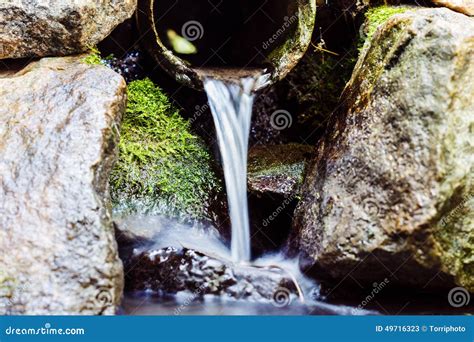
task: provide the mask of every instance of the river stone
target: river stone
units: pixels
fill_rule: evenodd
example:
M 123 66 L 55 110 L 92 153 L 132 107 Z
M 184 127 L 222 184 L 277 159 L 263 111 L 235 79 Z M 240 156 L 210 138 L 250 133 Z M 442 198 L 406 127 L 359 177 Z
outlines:
M 472 129 L 474 121 L 474 19 L 444 8 L 409 11 L 392 17 L 377 29 L 371 40 L 365 46 L 343 96 L 344 108 L 334 116 L 334 124 L 324 140 L 319 143 L 314 161 L 308 172 L 300 204 L 296 212 L 290 246 L 304 253 L 319 276 L 339 281 L 354 279 L 360 284 L 371 284 L 387 277 L 393 282 L 425 289 L 460 285 L 474 292 L 474 212 L 473 208 L 474 144 Z
M 122 77 L 105 67 L 83 64 L 80 57 L 44 58 L 16 72 L 0 73 L 0 251 L 0 314 L 113 314 L 120 300 L 123 286 L 123 269 L 119 259 L 112 225 L 108 187 L 108 176 L 115 159 L 118 127 L 126 102 L 126 86 Z
M 458 12 L 465 14 L 469 16 L 474 16 L 474 1 L 470 0 L 432 0 L 433 3 L 437 5 L 444 6 Z
M 36 0 L 0 0 L 0 59 L 51 56 L 62 56 L 87 50 L 107 37 L 117 25 L 132 16 L 136 8 L 136 0 L 113 0 L 109 1 L 81 0 L 42 1 Z
M 166 294 L 175 294 L 181 292 L 191 292 L 197 297 L 208 295 L 222 296 L 234 299 L 242 299 L 255 302 L 269 302 L 283 300 L 278 296 L 288 296 L 285 300 L 290 301 L 298 293 L 295 284 L 289 275 L 279 268 L 262 268 L 245 265 L 235 264 L 201 252 L 193 249 L 169 247 L 158 249 L 152 249 L 141 252 L 137 252 L 125 266 L 127 290 L 136 291 L 150 290 L 157 293 Z
M 249 152 L 248 173 L 248 188 L 250 192 L 261 193 L 268 193 L 289 196 L 296 195 L 303 180 L 306 167 L 315 147 L 309 145 L 295 144 L 287 144 L 285 145 L 265 145 L 252 147 Z
M 339 9 L 343 9 L 345 13 L 350 14 L 354 17 L 371 7 L 375 7 L 385 5 L 391 5 L 395 6 L 400 5 L 407 5 L 430 6 L 434 5 L 446 7 L 450 9 L 470 16 L 474 16 L 474 2 L 471 0 L 335 0 L 331 5 Z M 321 6 L 319 2 L 317 6 Z M 324 3 L 325 0 L 321 1 Z

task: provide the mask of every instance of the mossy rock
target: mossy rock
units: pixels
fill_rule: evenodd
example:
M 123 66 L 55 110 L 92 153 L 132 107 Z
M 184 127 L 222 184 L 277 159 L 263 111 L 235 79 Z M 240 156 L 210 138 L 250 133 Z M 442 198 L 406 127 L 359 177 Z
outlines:
M 114 213 L 118 215 L 139 214 L 153 215 L 158 214 L 186 219 L 213 219 L 212 203 L 221 189 L 220 183 L 213 170 L 211 157 L 200 138 L 191 132 L 189 122 L 181 117 L 178 110 L 172 105 L 168 97 L 149 79 L 130 82 L 128 86 L 128 103 L 121 127 L 119 149 L 119 157 L 110 178 L 111 194 L 114 206 Z
M 266 145 L 253 147 L 249 152 L 248 177 L 249 192 L 277 194 L 291 196 L 297 196 L 298 191 L 304 180 L 304 174 L 309 160 L 315 147 L 310 145 L 294 144 L 288 144 L 284 145 Z
M 363 28 L 360 32 L 361 34 L 359 38 L 358 47 L 360 51 L 363 48 L 366 42 L 370 41 L 377 29 L 381 26 L 388 20 L 395 15 L 404 13 L 409 10 L 414 10 L 417 8 L 413 6 L 405 6 L 407 5 L 397 6 L 383 5 L 368 9 L 365 13 L 365 20 Z
M 305 137 L 306 142 L 311 143 L 317 141 L 319 137 L 323 135 L 328 121 L 340 103 L 340 97 L 346 84 L 350 77 L 354 67 L 358 53 L 356 44 L 338 47 L 337 51 L 330 50 L 324 45 L 313 44 L 299 63 L 284 80 L 275 86 L 278 95 L 280 99 L 280 107 L 288 111 L 292 117 L 292 126 L 281 133 L 291 136 L 287 141 L 300 141 L 300 137 Z M 314 41 L 318 41 L 319 37 L 313 37 Z
M 443 8 L 410 10 L 396 15 L 383 15 L 382 21 L 362 50 L 351 79 L 346 87 L 341 108 L 335 113 L 334 122 L 325 138 L 317 146 L 314 162 L 308 171 L 293 225 L 292 249 L 312 259 L 319 274 L 340 285 L 349 287 L 355 283 L 368 286 L 387 277 L 394 284 L 413 287 L 422 290 L 447 290 L 459 285 L 474 293 L 474 166 L 473 151 L 474 103 L 472 95 L 474 91 L 474 22 L 467 16 Z

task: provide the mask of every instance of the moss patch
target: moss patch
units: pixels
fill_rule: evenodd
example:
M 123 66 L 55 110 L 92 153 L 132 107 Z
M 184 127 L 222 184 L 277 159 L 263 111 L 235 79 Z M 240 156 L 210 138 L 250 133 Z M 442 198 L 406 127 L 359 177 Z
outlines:
M 102 59 L 100 51 L 95 47 L 92 47 L 88 49 L 90 50 L 89 55 L 84 58 L 83 59 L 82 61 L 87 64 L 92 65 L 104 65 L 104 63 Z
M 365 42 L 371 39 L 375 33 L 378 27 L 384 23 L 393 16 L 397 14 L 401 14 L 413 8 L 409 6 L 394 6 L 382 5 L 384 6 L 375 7 L 368 10 L 365 14 L 366 21 L 365 22 L 365 35 L 360 37 L 359 44 L 359 50 L 363 47 Z
M 200 139 L 190 132 L 190 124 L 179 115 L 179 111 L 173 107 L 165 94 L 148 79 L 131 82 L 128 86 L 128 105 L 122 122 L 118 161 L 111 175 L 112 198 L 115 209 L 121 213 L 137 212 L 151 214 L 166 214 L 174 216 L 188 216 L 199 219 L 203 218 L 209 205 L 211 193 L 219 190 L 219 185 L 211 166 L 211 158 Z

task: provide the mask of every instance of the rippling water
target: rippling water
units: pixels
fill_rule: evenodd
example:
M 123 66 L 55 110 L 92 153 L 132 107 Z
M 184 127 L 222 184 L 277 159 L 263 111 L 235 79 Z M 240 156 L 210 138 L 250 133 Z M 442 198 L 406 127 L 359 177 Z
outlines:
M 166 294 L 149 291 L 134 292 L 126 294 L 123 302 L 122 313 L 128 315 L 274 315 L 329 314 L 339 315 L 365 314 L 369 312 L 356 310 L 352 307 L 343 305 L 331 305 L 321 301 L 318 283 L 306 277 L 300 270 L 297 259 L 289 259 L 281 254 L 268 254 L 251 262 L 251 266 L 257 268 L 276 268 L 284 274 L 293 279 L 300 291 L 299 296 L 282 293 L 280 299 L 277 292 L 275 299 L 265 303 L 259 303 L 246 300 L 239 300 L 226 296 L 206 295 L 202 297 L 195 293 L 183 291 L 177 294 Z M 229 264 L 233 264 L 231 252 L 214 228 L 197 224 L 187 224 L 178 222 L 159 216 L 130 216 L 117 221 L 119 226 L 139 236 L 145 237 L 149 242 L 135 247 L 135 252 L 140 253 L 145 250 L 160 249 L 169 247 L 193 249 L 204 253 Z

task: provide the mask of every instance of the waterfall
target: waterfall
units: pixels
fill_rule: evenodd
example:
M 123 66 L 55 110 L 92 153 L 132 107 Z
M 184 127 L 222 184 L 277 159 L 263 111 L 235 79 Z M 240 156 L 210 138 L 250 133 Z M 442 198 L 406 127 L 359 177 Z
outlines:
M 247 194 L 247 164 L 248 144 L 254 96 L 252 91 L 265 81 L 265 76 L 260 75 L 242 78 L 238 81 L 226 81 L 211 77 L 204 77 L 204 87 L 207 94 L 216 129 L 223 166 L 232 231 L 231 247 L 232 257 L 235 262 L 249 262 L 251 257 L 249 220 Z

